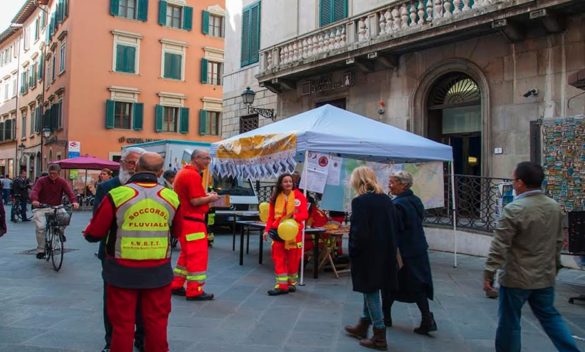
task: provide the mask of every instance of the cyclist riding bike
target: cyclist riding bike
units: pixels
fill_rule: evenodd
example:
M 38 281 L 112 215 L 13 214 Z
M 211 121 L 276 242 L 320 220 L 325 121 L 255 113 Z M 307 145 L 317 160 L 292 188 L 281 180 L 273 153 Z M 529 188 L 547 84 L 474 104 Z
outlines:
M 35 224 L 36 230 L 37 247 L 36 254 L 37 259 L 43 259 L 45 256 L 45 242 L 46 220 L 45 213 L 54 211 L 50 208 L 38 208 L 43 204 L 51 206 L 57 206 L 62 204 L 62 196 L 66 195 L 72 204 L 74 209 L 78 209 L 79 205 L 70 185 L 59 175 L 61 169 L 59 165 L 55 164 L 50 164 L 48 168 L 48 176 L 40 177 L 34 185 L 31 193 L 31 197 L 33 209 L 33 220 Z M 63 234 L 62 241 L 65 242 L 65 237 Z M 65 212 L 65 209 L 60 209 L 59 211 Z
M 13 181 L 12 186 L 12 193 L 14 198 L 12 207 L 11 216 L 11 222 L 25 221 L 29 221 L 27 214 L 27 206 L 29 195 L 30 184 L 30 180 L 26 176 L 26 170 L 21 170 L 20 175 Z

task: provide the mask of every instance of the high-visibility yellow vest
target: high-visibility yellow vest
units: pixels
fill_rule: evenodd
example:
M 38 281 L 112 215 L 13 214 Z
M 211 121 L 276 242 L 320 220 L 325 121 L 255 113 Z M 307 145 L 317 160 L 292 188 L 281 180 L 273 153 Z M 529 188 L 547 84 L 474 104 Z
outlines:
M 116 211 L 117 230 L 114 256 L 118 259 L 139 260 L 157 260 L 170 258 L 170 227 L 179 204 L 178 196 L 175 192 L 159 185 L 149 188 L 142 187 L 136 184 L 130 184 L 118 187 L 110 191 L 110 195 L 114 203 Z

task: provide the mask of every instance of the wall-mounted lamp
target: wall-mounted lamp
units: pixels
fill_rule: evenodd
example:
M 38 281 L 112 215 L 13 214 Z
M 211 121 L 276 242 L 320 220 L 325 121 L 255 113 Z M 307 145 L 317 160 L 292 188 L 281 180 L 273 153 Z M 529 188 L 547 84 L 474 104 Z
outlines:
M 247 107 L 249 114 L 257 114 L 263 117 L 271 119 L 274 122 L 276 118 L 276 114 L 274 110 L 275 109 L 256 108 L 252 106 L 256 93 L 248 86 L 241 95 L 243 102 Z
M 377 111 L 379 115 L 383 115 L 385 112 L 385 104 L 383 100 L 380 100 L 378 104 L 378 111 Z
M 48 138 L 50 137 L 52 132 L 50 128 L 46 127 L 45 126 L 42 130 L 42 133 L 44 138 Z
M 532 89 L 523 94 L 524 97 L 527 98 L 531 96 L 537 96 L 539 92 L 538 89 Z

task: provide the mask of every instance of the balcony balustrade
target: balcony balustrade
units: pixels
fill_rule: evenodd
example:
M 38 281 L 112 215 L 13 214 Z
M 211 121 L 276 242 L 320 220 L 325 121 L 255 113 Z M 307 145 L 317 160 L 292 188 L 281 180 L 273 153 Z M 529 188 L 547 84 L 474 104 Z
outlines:
M 414 33 L 430 30 L 439 27 L 451 26 L 452 30 L 461 30 L 454 26 L 456 22 L 466 20 L 474 17 L 520 4 L 531 2 L 527 0 L 398 0 L 377 9 L 345 19 L 295 38 L 261 50 L 261 64 L 259 77 L 277 73 L 282 70 L 303 64 L 316 62 L 321 59 L 352 51 L 375 44 L 407 36 Z

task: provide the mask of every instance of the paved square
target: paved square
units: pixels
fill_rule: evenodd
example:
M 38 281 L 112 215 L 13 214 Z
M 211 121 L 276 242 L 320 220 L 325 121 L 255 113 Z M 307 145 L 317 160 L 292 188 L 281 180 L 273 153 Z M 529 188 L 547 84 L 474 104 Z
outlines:
M 238 251 L 231 251 L 232 235 L 216 236 L 216 244 L 210 252 L 209 280 L 206 289 L 216 295 L 216 300 L 209 302 L 189 302 L 174 296 L 168 331 L 171 351 L 221 352 L 225 351 L 256 352 L 300 351 L 305 352 L 338 352 L 368 350 L 360 347 L 355 339 L 345 336 L 342 326 L 356 322 L 361 308 L 361 295 L 352 291 L 348 273 L 337 279 L 330 273 L 324 271 L 317 281 L 307 269 L 306 285 L 292 295 L 268 297 L 265 292 L 274 284 L 269 246 L 265 246 L 263 266 L 257 263 L 258 239 L 254 235 L 250 242 L 250 254 L 244 257 L 244 266 L 238 266 Z M 85 242 L 80 234 L 90 218 L 89 212 L 76 212 L 67 233 L 66 247 L 76 250 L 65 253 L 63 268 L 57 273 L 52 270 L 51 264 L 22 253 L 36 247 L 33 223 L 9 224 L 9 232 L 0 239 L 0 351 L 18 352 L 35 351 L 100 351 L 103 345 L 101 265 L 94 255 L 98 245 Z M 481 289 L 483 258 L 459 255 L 459 268 L 452 268 L 453 254 L 433 252 L 431 258 L 436 296 L 431 304 L 439 329 L 431 338 L 412 333 L 420 319 L 416 305 L 396 303 L 393 312 L 394 327 L 388 330 L 389 351 L 492 351 L 496 324 L 497 301 L 485 298 Z M 576 285 L 585 285 L 585 271 L 562 270 L 558 278 L 556 303 L 574 334 L 585 338 L 585 304 L 569 305 L 566 299 L 585 289 Z M 522 322 L 524 351 L 555 351 L 552 345 L 529 310 L 525 308 Z M 578 342 L 580 348 L 585 351 L 585 342 Z M 173 264 L 178 255 L 175 251 Z

